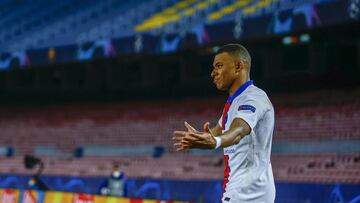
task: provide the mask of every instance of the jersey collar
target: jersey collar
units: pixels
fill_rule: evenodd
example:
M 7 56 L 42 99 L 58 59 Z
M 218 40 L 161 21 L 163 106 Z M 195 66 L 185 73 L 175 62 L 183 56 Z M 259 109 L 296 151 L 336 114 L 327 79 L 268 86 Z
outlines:
M 238 90 L 231 96 L 229 97 L 227 101 L 230 103 L 232 103 L 234 99 L 238 96 L 244 91 L 248 88 L 247 87 L 253 84 L 253 80 L 250 80 L 240 86 Z

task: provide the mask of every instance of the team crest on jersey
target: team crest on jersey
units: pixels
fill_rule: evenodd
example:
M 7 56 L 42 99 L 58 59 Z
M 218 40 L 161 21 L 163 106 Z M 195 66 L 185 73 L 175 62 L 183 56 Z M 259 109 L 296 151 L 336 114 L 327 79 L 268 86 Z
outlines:
M 250 105 L 240 105 L 238 109 L 238 111 L 244 110 L 248 110 L 254 113 L 256 110 L 256 108 L 254 106 Z

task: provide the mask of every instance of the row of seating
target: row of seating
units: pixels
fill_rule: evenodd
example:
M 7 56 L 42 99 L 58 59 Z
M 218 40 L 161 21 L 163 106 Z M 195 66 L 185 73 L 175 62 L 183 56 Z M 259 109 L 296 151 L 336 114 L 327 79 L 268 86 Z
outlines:
M 13 13 L 4 14 L 4 20 L 0 22 L 0 27 L 4 27 L 0 32 L 0 48 L 1 52 L 8 51 L 15 51 L 27 49 L 35 49 L 56 46 L 62 46 L 72 44 L 82 43 L 86 40 L 90 41 L 91 39 L 84 39 L 77 37 L 82 33 L 89 33 L 90 30 L 109 19 L 113 19 L 114 16 L 121 15 L 125 18 L 135 18 L 136 16 L 123 15 L 132 8 L 134 12 L 145 1 L 141 0 L 132 1 L 125 4 L 112 0 L 99 1 L 89 0 L 78 2 L 68 1 L 45 1 L 18 2 L 16 7 L 13 8 L 12 2 L 4 3 L 2 8 L 11 8 Z M 162 4 L 151 2 L 154 8 L 159 9 Z M 127 20 L 128 24 L 134 24 L 133 20 Z M 96 35 L 97 39 L 104 36 Z M 116 37 L 110 36 L 109 32 L 107 37 Z
M 360 154 L 356 153 L 354 154 L 343 155 L 331 154 L 315 154 L 277 155 L 273 155 L 272 161 L 274 168 L 274 175 L 277 179 L 281 181 L 294 182 L 306 182 L 329 183 L 360 183 Z
M 9 8 L 10 13 L 4 14 L 4 18 L 0 21 L 0 25 L 2 28 L 0 34 L 1 49 L 9 50 L 23 50 L 24 46 L 30 48 L 39 48 L 37 47 L 33 47 L 38 37 L 35 37 L 36 33 L 40 33 L 50 25 L 62 20 L 71 13 L 76 13 L 82 9 L 87 10 L 94 1 L 88 0 L 85 4 L 75 3 L 72 1 L 67 0 L 65 1 L 35 1 L 27 2 L 17 1 L 16 3 L 12 2 L 3 3 L 3 8 Z M 32 37 L 37 38 L 33 40 L 33 44 L 28 40 Z M 27 43 L 22 45 L 17 42 Z
M 16 154 L 32 153 L 35 147 L 47 146 L 56 148 L 68 154 L 78 147 L 86 145 L 108 145 L 112 146 L 145 145 L 163 145 L 172 152 L 172 134 L 174 130 L 185 130 L 183 122 L 187 121 L 200 130 L 204 122 L 210 121 L 212 125 L 216 124 L 221 114 L 223 99 L 215 98 L 213 99 L 192 99 L 180 101 L 145 102 L 81 105 L 65 105 L 42 107 L 2 107 L 0 111 L 0 125 L 2 137 L 2 146 L 14 147 Z M 345 103 L 341 105 L 337 104 L 320 106 L 290 107 L 275 106 L 276 112 L 276 121 L 274 135 L 274 141 L 319 140 L 360 139 L 360 129 L 358 125 L 360 121 L 360 103 Z
M 118 164 L 123 172 L 129 177 L 152 178 L 163 178 L 180 179 L 184 180 L 189 179 L 222 179 L 223 169 L 223 158 L 221 154 L 214 156 L 196 156 L 186 153 L 179 153 L 177 154 L 168 154 L 160 158 L 153 158 L 149 156 L 124 156 L 118 157 L 114 156 L 100 157 L 86 157 L 82 158 L 60 157 L 56 158 L 50 157 L 43 157 L 42 159 L 45 165 L 44 175 L 90 176 L 106 176 L 111 174 L 113 164 Z M 330 153 L 326 154 L 308 154 L 282 155 L 274 154 L 272 157 L 272 163 L 274 175 L 276 181 L 297 182 L 327 183 L 333 183 L 337 182 L 344 183 L 360 183 L 360 154 L 356 153 L 347 155 L 333 154 Z M 37 169 L 26 170 L 23 165 L 23 160 L 21 156 L 10 158 L 1 158 L 0 165 L 0 173 L 4 173 L 33 174 Z
M 0 52 L 11 52 L 24 50 L 44 48 L 74 44 L 83 44 L 90 41 L 94 41 L 105 38 L 110 39 L 132 36 L 139 33 L 148 33 L 157 35 L 164 34 L 183 34 L 196 26 L 208 24 L 214 24 L 225 21 L 239 20 L 251 16 L 259 16 L 299 7 L 308 6 L 306 1 L 278 0 L 196 0 L 179 1 L 177 0 L 151 1 L 137 0 L 121 3 L 121 1 L 112 0 L 94 1 L 96 0 L 74 1 L 41 1 L 37 0 L 32 2 L 22 1 L 10 1 L 0 2 L 0 5 L 2 9 L 0 21 Z M 309 3 L 318 4 L 329 1 L 327 0 L 317 0 Z

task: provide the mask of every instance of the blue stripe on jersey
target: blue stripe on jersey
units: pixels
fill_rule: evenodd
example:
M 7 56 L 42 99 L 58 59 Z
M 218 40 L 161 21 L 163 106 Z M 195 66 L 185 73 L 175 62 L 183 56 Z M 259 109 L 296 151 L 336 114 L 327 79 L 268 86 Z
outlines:
M 248 81 L 239 87 L 239 88 L 233 95 L 229 97 L 227 101 L 231 103 L 232 103 L 234 99 L 238 96 L 249 86 L 253 84 L 253 80 L 250 80 Z

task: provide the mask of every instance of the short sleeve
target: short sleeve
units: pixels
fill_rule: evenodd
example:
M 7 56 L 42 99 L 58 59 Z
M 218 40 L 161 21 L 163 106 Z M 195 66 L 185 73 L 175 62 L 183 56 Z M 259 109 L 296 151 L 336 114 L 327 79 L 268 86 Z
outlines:
M 257 100 L 253 98 L 247 98 L 243 100 L 238 100 L 235 107 L 236 109 L 232 112 L 234 113 L 233 118 L 240 118 L 242 119 L 250 126 L 251 130 L 256 126 L 258 122 L 262 117 L 264 113 L 266 108 L 266 104 L 264 104 Z

